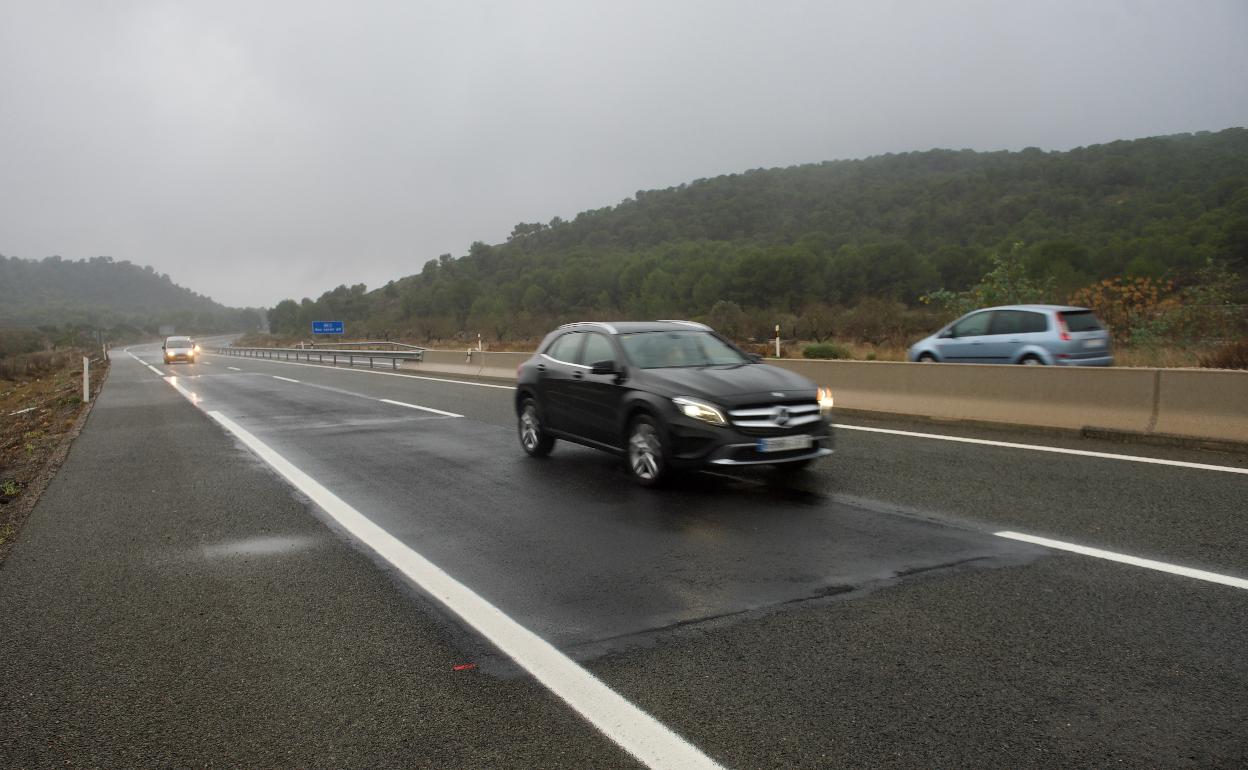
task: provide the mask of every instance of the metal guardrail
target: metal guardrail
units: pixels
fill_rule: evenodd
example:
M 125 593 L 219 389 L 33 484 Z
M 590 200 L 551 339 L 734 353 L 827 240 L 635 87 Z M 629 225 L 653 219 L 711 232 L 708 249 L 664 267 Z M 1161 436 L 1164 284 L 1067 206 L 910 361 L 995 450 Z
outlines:
M 403 350 L 354 350 L 350 349 L 247 347 L 230 347 L 213 348 L 215 353 L 240 357 L 293 361 L 305 360 L 311 362 L 338 364 L 340 360 L 351 366 L 355 365 L 356 360 L 367 360 L 370 368 L 374 368 L 376 360 L 390 361 L 393 369 L 398 369 L 400 361 L 414 361 L 418 362 L 423 360 L 423 349 Z
M 328 343 L 320 343 L 316 342 L 302 343 L 298 346 L 301 348 L 322 349 L 328 350 L 352 347 L 377 346 L 391 346 L 396 349 L 423 351 L 425 348 L 418 346 L 386 340 L 373 340 L 369 341 L 340 342 Z

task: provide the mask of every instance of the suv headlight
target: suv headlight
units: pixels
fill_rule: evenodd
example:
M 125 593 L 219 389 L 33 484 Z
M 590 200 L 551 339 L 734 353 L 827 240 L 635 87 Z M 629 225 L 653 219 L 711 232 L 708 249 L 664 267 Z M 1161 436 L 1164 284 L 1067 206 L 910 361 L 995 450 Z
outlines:
M 830 414 L 834 406 L 834 401 L 832 389 L 828 387 L 819 387 L 817 390 L 817 399 L 820 409 L 821 414 L 825 416 Z
M 678 410 L 687 416 L 710 424 L 722 426 L 727 425 L 727 421 L 722 411 L 714 405 L 701 401 L 684 397 L 677 397 L 672 399 Z

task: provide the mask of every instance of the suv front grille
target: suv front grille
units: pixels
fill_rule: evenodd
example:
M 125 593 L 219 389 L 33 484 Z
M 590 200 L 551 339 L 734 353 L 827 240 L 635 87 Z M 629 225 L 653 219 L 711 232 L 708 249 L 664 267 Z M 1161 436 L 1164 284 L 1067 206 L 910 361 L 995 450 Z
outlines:
M 751 433 L 759 431 L 768 433 L 796 428 L 817 423 L 821 420 L 820 408 L 817 402 L 805 402 L 794 404 L 781 403 L 744 407 L 731 410 L 727 413 L 732 424 Z

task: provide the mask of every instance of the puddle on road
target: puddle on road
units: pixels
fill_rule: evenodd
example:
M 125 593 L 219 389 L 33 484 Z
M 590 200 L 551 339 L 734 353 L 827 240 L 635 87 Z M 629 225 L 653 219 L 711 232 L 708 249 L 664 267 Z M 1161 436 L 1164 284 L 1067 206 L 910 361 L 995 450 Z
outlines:
M 319 541 L 315 538 L 304 536 L 264 536 L 231 541 L 201 547 L 202 556 L 209 559 L 220 559 L 236 557 L 267 556 L 282 556 L 307 550 L 316 546 Z

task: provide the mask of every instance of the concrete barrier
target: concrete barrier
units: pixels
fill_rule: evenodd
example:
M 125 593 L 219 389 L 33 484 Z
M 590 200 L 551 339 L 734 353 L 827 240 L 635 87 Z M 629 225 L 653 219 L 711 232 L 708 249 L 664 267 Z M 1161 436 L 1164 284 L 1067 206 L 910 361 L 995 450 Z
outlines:
M 1158 404 L 1155 432 L 1163 434 L 1248 443 L 1248 371 L 1159 369 Z
M 479 359 L 481 363 L 480 376 L 498 378 L 515 379 L 518 366 L 532 357 L 532 353 L 499 352 L 485 352 L 483 353 L 474 353 L 474 359 Z
M 514 380 L 519 364 L 531 357 L 531 353 L 501 352 L 425 350 L 422 362 L 404 362 L 400 368 L 410 371 L 424 371 L 432 373 L 507 379 Z
M 407 361 L 400 366 L 402 370 L 423 371 L 432 373 L 468 376 L 478 376 L 481 368 L 479 361 L 474 362 L 466 351 L 454 351 L 426 350 L 423 354 L 423 360 L 419 362 Z
M 1121 431 L 1148 432 L 1154 405 L 1155 370 L 1124 368 L 1074 368 L 887 362 L 783 360 L 771 359 L 767 362 L 793 371 L 832 388 L 838 408 L 922 416 L 940 419 L 991 422 L 1071 429 L 1091 427 Z
M 793 371 L 833 390 L 837 407 L 857 411 L 919 416 L 942 420 L 958 420 L 1074 430 L 1101 429 L 1118 433 L 1165 436 L 1248 444 L 1248 372 L 1208 370 L 1052 367 L 771 359 L 766 362 Z M 404 363 L 403 369 L 436 373 L 514 380 L 517 366 L 530 357 L 531 353 L 428 351 L 422 363 Z

